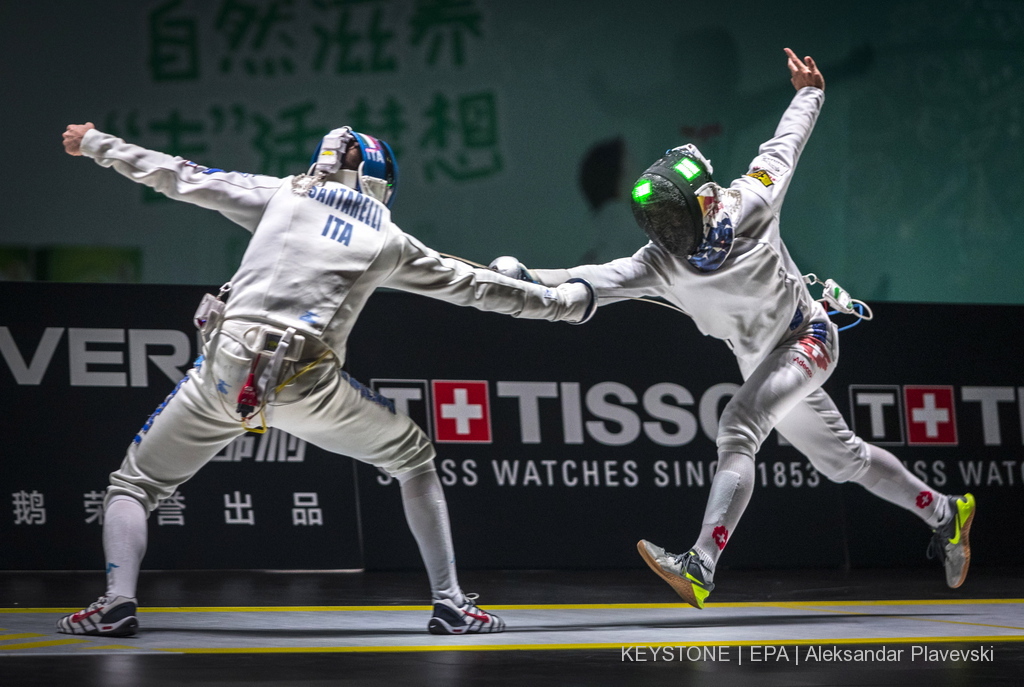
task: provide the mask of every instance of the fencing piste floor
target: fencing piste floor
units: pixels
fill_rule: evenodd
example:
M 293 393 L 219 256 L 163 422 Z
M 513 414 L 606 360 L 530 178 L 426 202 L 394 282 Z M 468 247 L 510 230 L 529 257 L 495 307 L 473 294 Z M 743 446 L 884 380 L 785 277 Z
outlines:
M 1020 570 L 975 568 L 962 590 L 947 590 L 939 568 L 917 570 L 833 571 L 729 571 L 703 611 L 681 604 L 671 589 L 646 569 L 607 571 L 466 571 L 460 576 L 464 589 L 481 592 L 480 606 L 500 614 L 509 624 L 505 633 L 456 637 L 430 635 L 424 630 L 431 611 L 422 598 L 427 586 L 423 573 L 266 573 L 247 571 L 145 572 L 140 583 L 140 633 L 132 638 L 69 636 L 54 632 L 56 618 L 87 606 L 102 589 L 102 574 L 0 572 L 0 685 L 276 685 L 383 684 L 684 685 L 957 685 L 1024 684 L 1024 580 Z

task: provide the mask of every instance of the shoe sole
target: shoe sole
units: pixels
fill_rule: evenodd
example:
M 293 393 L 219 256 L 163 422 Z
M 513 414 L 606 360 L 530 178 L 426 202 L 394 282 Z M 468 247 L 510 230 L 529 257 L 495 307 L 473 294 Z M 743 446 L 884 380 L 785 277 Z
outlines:
M 465 634 L 465 630 L 460 631 L 451 627 L 449 624 L 442 620 L 437 618 L 432 618 L 428 623 L 428 633 L 436 635 L 450 635 Z
M 964 564 L 961 576 L 954 584 L 949 584 L 950 588 L 958 588 L 963 584 L 966 578 L 970 564 L 971 556 L 969 540 L 969 535 L 974 516 L 976 512 L 976 505 L 961 528 L 961 532 L 960 536 L 964 549 Z
M 647 550 L 642 539 L 637 545 L 638 551 L 643 559 L 651 569 L 654 572 L 671 586 L 682 599 L 695 608 L 702 609 L 694 593 L 692 582 L 682 577 L 668 573 L 661 568 Z
M 485 634 L 502 632 L 506 629 L 503 625 L 500 629 L 492 629 L 471 631 L 466 628 L 455 628 L 442 619 L 438 618 L 431 618 L 427 627 L 429 634 L 441 635 Z
M 133 636 L 137 633 L 139 626 L 137 618 L 133 616 L 125 618 L 110 626 L 110 629 L 104 630 L 91 630 L 75 631 L 72 629 L 65 629 L 58 624 L 57 631 L 64 634 L 90 636 L 128 637 Z

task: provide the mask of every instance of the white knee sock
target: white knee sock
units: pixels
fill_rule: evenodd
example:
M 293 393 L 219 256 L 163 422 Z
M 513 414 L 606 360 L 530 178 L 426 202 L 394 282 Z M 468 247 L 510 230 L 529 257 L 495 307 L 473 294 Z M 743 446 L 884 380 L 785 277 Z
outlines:
M 932 489 L 908 470 L 893 454 L 877 446 L 869 445 L 870 457 L 869 467 L 860 478 L 856 481 L 877 496 L 917 514 L 933 529 L 947 520 L 950 514 L 947 498 L 939 492 Z
M 457 579 L 454 552 L 447 506 L 442 487 L 434 468 L 401 482 L 401 491 L 406 519 L 416 541 L 426 568 L 433 599 L 449 599 L 457 603 L 462 603 L 463 595 Z
M 121 596 L 135 598 L 137 582 L 140 568 L 147 546 L 147 514 L 145 508 L 138 500 L 126 495 L 120 495 L 112 498 L 105 507 L 103 530 L 103 543 L 106 560 L 107 597 Z
M 740 519 L 749 501 L 753 491 L 755 475 L 754 459 L 750 456 L 733 452 L 722 452 L 719 457 L 718 469 L 712 482 L 701 530 L 700 535 L 694 547 L 704 563 L 713 572 L 718 559 Z

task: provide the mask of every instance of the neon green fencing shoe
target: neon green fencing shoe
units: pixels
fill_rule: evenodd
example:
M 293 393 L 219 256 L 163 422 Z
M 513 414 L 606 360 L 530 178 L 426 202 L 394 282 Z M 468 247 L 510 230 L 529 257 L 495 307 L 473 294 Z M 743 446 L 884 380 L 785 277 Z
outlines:
M 669 584 L 686 602 L 698 609 L 704 609 L 705 600 L 714 588 L 714 584 L 706 580 L 710 579 L 712 572 L 701 561 L 697 553 L 692 550 L 684 554 L 678 555 L 666 552 L 664 549 L 642 539 L 637 546 L 639 553 L 650 568 Z
M 928 559 L 939 558 L 944 564 L 947 583 L 950 588 L 956 588 L 962 585 L 967 575 L 971 557 L 969 535 L 976 509 L 976 501 L 971 493 L 960 496 L 948 496 L 951 516 L 948 522 L 940 526 L 935 530 L 927 551 Z

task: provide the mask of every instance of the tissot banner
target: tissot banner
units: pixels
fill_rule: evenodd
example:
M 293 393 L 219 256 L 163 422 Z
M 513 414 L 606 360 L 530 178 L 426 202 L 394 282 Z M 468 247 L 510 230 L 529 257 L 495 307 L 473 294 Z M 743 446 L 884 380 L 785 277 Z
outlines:
M 382 293 L 370 300 L 350 345 L 351 372 L 401 406 L 436 439 L 440 472 L 453 516 L 456 553 L 462 566 L 505 568 L 642 566 L 634 545 L 643 537 L 674 551 L 685 550 L 697 537 L 716 461 L 715 434 L 719 414 L 742 379 L 725 343 L 702 336 L 687 317 L 651 303 L 629 302 L 604 306 L 587 325 L 522 321 L 395 293 Z M 1021 547 L 1005 544 L 1006 535 L 1024 526 L 1024 363 L 1013 344 L 1024 329 L 1024 307 L 877 304 L 874 319 L 842 333 L 840 364 L 825 387 L 854 430 L 867 440 L 885 446 L 938 493 L 972 492 L 980 502 L 972 537 L 976 565 L 1024 562 Z M 868 567 L 923 564 L 931 531 L 911 513 L 872 496 L 859 485 L 831 483 L 816 472 L 802 455 L 771 434 L 757 457 L 755 493 L 720 562 L 725 567 Z M 413 565 L 415 553 L 403 524 L 387 518 L 399 505 L 397 487 L 375 470 L 358 466 L 363 521 L 395 524 L 374 534 L 394 543 L 385 550 L 366 549 L 369 566 Z
M 434 440 L 452 519 L 458 562 L 462 568 L 583 568 L 640 566 L 635 541 L 645 537 L 673 551 L 687 548 L 696 537 L 714 469 L 717 417 L 741 380 L 726 344 L 701 336 L 686 317 L 656 305 L 626 302 L 605 307 L 586 325 L 523 321 L 391 291 L 373 296 L 350 339 L 348 370 L 412 417 Z M 191 315 L 205 289 L 196 287 L 15 284 L 0 284 L 0 381 L 4 402 L 0 471 L 0 536 L 6 547 L 0 567 L 10 569 L 96 568 L 102 565 L 99 506 L 109 473 L 117 467 L 127 444 L 196 357 Z M 974 492 L 980 506 L 972 537 L 975 565 L 1021 564 L 1021 548 L 1004 540 L 1024 525 L 1024 366 L 1011 344 L 1024 328 L 1024 307 L 877 304 L 875 320 L 842 333 L 840 365 L 825 387 L 857 433 L 891 451 L 938 493 Z M 402 512 L 397 484 L 375 469 L 332 455 L 282 432 L 242 436 L 152 513 L 146 568 L 265 568 L 279 569 L 414 568 L 422 566 Z M 758 455 L 755 492 L 745 516 L 730 538 L 720 565 L 742 567 L 876 567 L 923 564 L 930 532 L 913 514 L 873 497 L 857 485 L 833 485 L 772 433 Z

